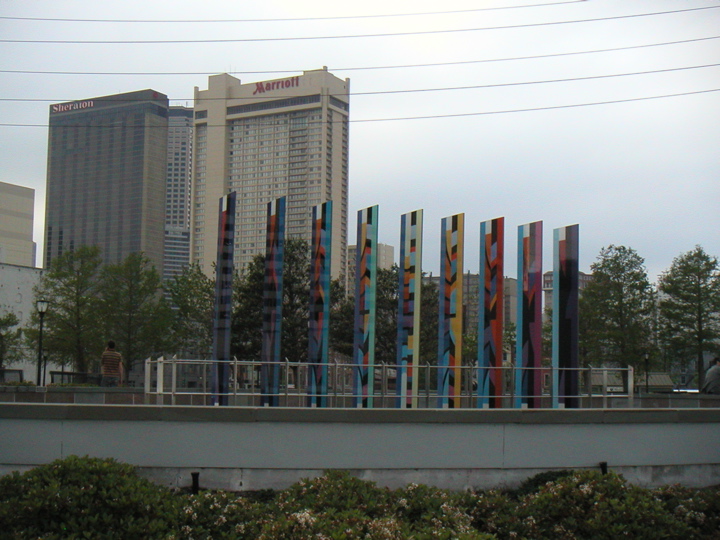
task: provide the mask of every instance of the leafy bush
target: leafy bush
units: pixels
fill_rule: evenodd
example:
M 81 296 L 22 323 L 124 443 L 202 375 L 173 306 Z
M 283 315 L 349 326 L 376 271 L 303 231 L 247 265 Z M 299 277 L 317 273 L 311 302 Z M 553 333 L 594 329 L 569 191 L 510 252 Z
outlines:
M 542 472 L 528 478 L 520 484 L 520 485 L 516 490 L 512 491 L 512 495 L 518 499 L 528 494 L 537 492 L 549 482 L 554 482 L 560 479 L 575 474 L 573 470 L 562 469 L 560 470 L 551 470 Z
M 31 470 L 23 474 L 13 473 L 0 479 L 0 531 L 12 538 L 67 538 L 72 536 L 99 538 L 161 537 L 171 530 L 177 514 L 177 500 L 167 496 L 167 490 L 137 476 L 133 467 L 110 459 L 81 458 L 72 456 Z
M 242 496 L 221 491 L 215 492 L 205 491 L 195 495 L 187 495 L 181 498 L 180 511 L 177 528 L 176 538 L 181 539 L 203 538 L 222 539 L 226 538 L 251 539 L 257 538 L 267 517 L 266 511 L 261 505 Z
M 623 537 L 638 539 L 684 538 L 689 536 L 690 528 L 667 512 L 660 500 L 649 490 L 627 485 L 622 476 L 612 473 L 605 475 L 595 471 L 575 473 L 547 484 L 536 493 L 525 496 L 520 500 L 515 512 L 518 522 L 515 531 L 523 537 L 538 539 L 573 539 L 577 538 L 612 539 Z
M 47 540 L 75 538 L 221 539 L 225 538 L 277 540 L 328 539 L 413 540 L 568 539 L 609 539 L 613 538 L 707 540 L 720 537 L 720 489 L 694 490 L 675 485 L 653 490 L 628 486 L 620 475 L 592 472 L 541 475 L 528 479 L 525 496 L 493 490 L 482 492 L 454 492 L 415 484 L 393 491 L 353 477 L 344 472 L 331 471 L 318 478 L 298 482 L 284 491 L 267 490 L 242 494 L 206 491 L 196 495 L 160 487 L 138 477 L 133 467 L 110 460 L 72 457 L 30 470 L 0 478 L 0 537 L 12 539 L 41 538 Z
M 653 495 L 661 501 L 667 512 L 688 526 L 693 532 L 692 538 L 705 539 L 709 540 L 718 538 L 720 534 L 720 492 L 717 488 L 698 490 L 691 489 L 676 485 L 672 485 L 653 490 Z
M 279 510 L 286 513 L 301 512 L 305 510 L 317 509 L 322 511 L 333 510 L 337 512 L 350 511 L 358 511 L 367 516 L 372 518 L 389 516 L 392 508 L 391 501 L 392 497 L 389 489 L 376 487 L 374 482 L 364 481 L 352 476 L 344 471 L 333 470 L 313 479 L 304 479 L 278 494 L 276 501 Z

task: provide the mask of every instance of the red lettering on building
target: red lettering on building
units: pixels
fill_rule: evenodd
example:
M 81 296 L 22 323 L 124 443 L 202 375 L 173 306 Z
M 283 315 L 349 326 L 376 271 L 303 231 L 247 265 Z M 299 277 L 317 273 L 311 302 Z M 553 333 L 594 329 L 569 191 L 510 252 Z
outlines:
M 256 83 L 256 87 L 253 93 L 253 95 L 266 93 L 267 92 L 278 89 L 295 87 L 299 87 L 299 76 L 296 76 L 283 80 L 268 82 L 260 82 Z

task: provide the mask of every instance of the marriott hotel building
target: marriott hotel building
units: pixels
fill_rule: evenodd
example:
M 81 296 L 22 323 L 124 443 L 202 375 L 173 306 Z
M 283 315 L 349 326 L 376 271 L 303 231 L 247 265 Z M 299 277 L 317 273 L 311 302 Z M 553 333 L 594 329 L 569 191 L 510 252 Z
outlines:
M 210 76 L 207 90 L 195 89 L 194 129 L 195 135 L 193 198 L 191 208 L 191 261 L 199 264 L 207 275 L 212 275 L 217 252 L 218 200 L 231 191 L 237 191 L 235 242 L 235 267 L 241 270 L 258 254 L 265 254 L 267 203 L 282 196 L 287 196 L 286 238 L 299 237 L 311 241 L 311 207 L 333 200 L 333 237 L 331 270 L 333 278 L 339 277 L 345 270 L 347 245 L 349 79 L 341 80 L 323 69 L 274 80 L 242 84 L 240 80 L 227 74 Z

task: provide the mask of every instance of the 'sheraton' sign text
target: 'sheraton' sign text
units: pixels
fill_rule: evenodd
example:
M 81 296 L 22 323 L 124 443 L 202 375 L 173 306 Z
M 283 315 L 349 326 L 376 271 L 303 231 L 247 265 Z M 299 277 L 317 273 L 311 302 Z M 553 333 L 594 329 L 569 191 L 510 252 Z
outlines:
M 253 95 L 259 94 L 278 89 L 295 87 L 299 87 L 299 76 L 295 76 L 288 79 L 276 81 L 266 82 L 260 82 L 256 83 L 256 87 Z
M 59 104 L 55 104 L 51 106 L 51 112 L 55 113 L 90 108 L 94 107 L 94 102 L 91 100 L 84 101 L 80 101 L 68 103 Z

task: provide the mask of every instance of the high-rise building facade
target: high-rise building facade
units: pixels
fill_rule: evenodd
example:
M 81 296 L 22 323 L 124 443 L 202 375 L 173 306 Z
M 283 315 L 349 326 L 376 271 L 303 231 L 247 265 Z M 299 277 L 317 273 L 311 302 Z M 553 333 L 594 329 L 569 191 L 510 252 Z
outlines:
M 34 205 L 34 189 L 7 183 L 0 182 L 0 263 L 22 266 L 34 267 L 36 263 L 36 246 L 33 240 Z
M 179 106 L 171 106 L 168 113 L 167 172 L 165 204 L 166 208 L 163 279 L 170 279 L 174 276 L 180 274 L 189 263 L 190 257 L 190 202 L 192 179 L 193 117 L 193 109 Z
M 217 250 L 218 200 L 230 191 L 237 191 L 235 243 L 235 266 L 241 270 L 255 255 L 265 253 L 267 202 L 282 196 L 287 196 L 286 236 L 310 239 L 312 206 L 333 200 L 333 238 L 331 271 L 334 278 L 344 274 L 347 244 L 349 80 L 341 80 L 323 69 L 305 72 L 298 76 L 247 84 L 227 74 L 210 76 L 207 90 L 195 89 L 195 139 L 191 233 L 191 261 L 199 264 L 206 274 L 211 275 Z
M 105 263 L 118 263 L 132 252 L 144 252 L 160 273 L 162 269 L 165 214 L 166 172 L 168 136 L 168 97 L 151 89 L 50 105 L 45 234 L 45 267 L 64 252 L 83 245 L 99 245 Z

